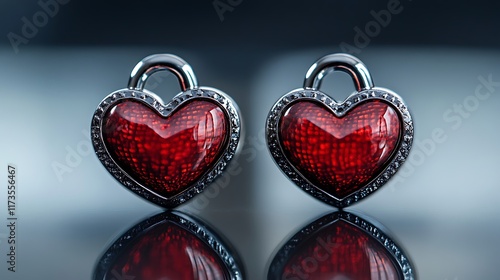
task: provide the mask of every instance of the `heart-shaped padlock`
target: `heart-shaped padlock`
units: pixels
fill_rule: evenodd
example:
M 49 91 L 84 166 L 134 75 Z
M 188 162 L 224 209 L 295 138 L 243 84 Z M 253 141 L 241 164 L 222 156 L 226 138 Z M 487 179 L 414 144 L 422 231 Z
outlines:
M 373 218 L 355 215 L 349 212 L 339 211 L 324 215 L 305 226 L 282 245 L 270 263 L 268 273 L 268 280 L 283 279 L 312 279 L 316 280 L 345 279 L 414 280 L 417 276 L 412 261 L 403 249 L 388 233 L 386 228 Z
M 407 157 L 412 144 L 413 134 L 413 125 L 411 116 L 401 97 L 387 89 L 374 87 L 369 71 L 359 59 L 347 54 L 332 54 L 319 59 L 307 72 L 303 87 L 287 93 L 276 102 L 269 113 L 266 126 L 268 145 L 273 158 L 284 173 L 298 186 L 319 200 L 340 208 L 348 206 L 366 197 L 381 187 L 395 174 Z M 322 80 L 333 69 L 348 73 L 353 79 L 356 91 L 340 103 L 318 89 Z
M 183 213 L 175 211 L 166 211 L 149 218 L 137 224 L 123 234 L 104 252 L 95 267 L 93 280 L 170 279 L 239 280 L 246 279 L 238 254 L 223 236 L 202 221 Z
M 97 107 L 92 120 L 91 131 L 94 148 L 98 158 L 109 172 L 127 188 L 147 200 L 167 208 L 173 208 L 190 199 L 200 192 L 221 173 L 236 153 L 240 137 L 240 115 L 235 103 L 228 95 L 214 88 L 198 87 L 196 78 L 190 66 L 179 57 L 168 54 L 158 54 L 147 57 L 137 64 L 130 77 L 128 87 L 109 94 Z M 169 70 L 178 78 L 182 91 L 165 104 L 161 98 L 143 88 L 149 76 L 160 70 Z

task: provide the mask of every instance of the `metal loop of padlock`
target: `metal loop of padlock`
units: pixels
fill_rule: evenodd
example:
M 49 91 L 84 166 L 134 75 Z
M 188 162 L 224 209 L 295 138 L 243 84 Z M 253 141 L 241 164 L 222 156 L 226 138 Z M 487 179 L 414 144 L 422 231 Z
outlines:
M 343 54 L 335 54 L 324 56 L 314 63 L 308 70 L 305 78 L 303 87 L 316 90 L 319 90 L 323 78 L 333 71 L 340 71 L 345 72 L 350 75 L 358 92 L 364 90 L 373 88 L 374 84 L 370 74 L 364 63 L 354 56 L 341 53 Z
M 306 73 L 302 88 L 295 89 L 281 96 L 271 108 L 266 123 L 266 136 L 269 149 L 274 160 L 283 173 L 301 189 L 319 200 L 336 207 L 343 208 L 358 202 L 378 190 L 393 176 L 406 160 L 412 145 L 414 132 L 412 118 L 406 105 L 401 97 L 389 89 L 374 86 L 373 80 L 366 66 L 357 58 L 348 54 L 339 53 L 325 56 L 315 61 Z M 320 90 L 322 79 L 333 71 L 346 72 L 352 79 L 355 91 L 344 98 L 335 99 Z M 359 146 L 368 143 L 376 148 L 368 152 Z
M 133 69 L 130 76 L 128 84 L 128 89 L 138 90 L 142 91 L 148 78 L 153 74 L 159 71 L 168 70 L 176 76 L 179 82 L 182 91 L 197 88 L 198 84 L 195 74 L 190 65 L 180 57 L 170 54 L 155 54 L 147 57 L 140 61 Z
M 190 65 L 180 57 L 170 54 L 155 54 L 145 58 L 135 65 L 130 75 L 127 88 L 117 90 L 107 95 L 98 105 L 92 118 L 91 133 L 95 152 L 98 158 L 111 175 L 126 188 L 143 198 L 160 206 L 170 209 L 177 207 L 199 194 L 222 173 L 242 147 L 239 143 L 242 136 L 241 117 L 237 106 L 230 96 L 215 88 L 199 86 L 195 75 Z M 175 75 L 182 91 L 165 101 L 154 93 L 144 88 L 148 79 L 155 72 L 167 70 Z M 191 133 L 192 137 L 185 138 L 176 130 Z M 201 140 L 205 143 L 202 150 L 194 148 Z M 147 151 L 139 147 L 151 144 Z M 125 135 L 136 135 L 131 138 Z M 177 159 L 183 156 L 183 161 Z M 156 162 L 161 157 L 161 163 Z M 169 179 L 165 179 L 168 173 Z

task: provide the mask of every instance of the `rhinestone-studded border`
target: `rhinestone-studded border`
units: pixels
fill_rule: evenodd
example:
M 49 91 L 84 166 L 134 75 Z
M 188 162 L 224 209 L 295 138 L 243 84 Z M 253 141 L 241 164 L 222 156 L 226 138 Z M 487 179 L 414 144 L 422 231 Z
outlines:
M 412 119 L 407 107 L 401 98 L 395 93 L 387 89 L 377 87 L 359 92 L 355 92 L 344 101 L 339 103 L 321 91 L 301 88 L 290 92 L 280 98 L 273 106 L 268 116 L 266 123 L 266 136 L 269 149 L 273 158 L 284 174 L 293 182 L 303 190 L 320 200 L 335 207 L 342 208 L 357 202 L 371 194 L 380 188 L 394 175 L 404 162 L 408 156 L 413 140 L 414 129 Z M 391 104 L 398 112 L 403 122 L 403 131 L 398 149 L 392 159 L 384 170 L 379 175 L 366 185 L 349 195 L 343 198 L 337 198 L 325 192 L 310 182 L 298 172 L 285 156 L 281 147 L 278 132 L 278 122 L 284 112 L 292 103 L 307 100 L 312 100 L 323 104 L 339 117 L 344 115 L 361 102 L 374 99 L 382 100 Z
M 381 244 L 391 255 L 397 263 L 399 271 L 402 275 L 404 280 L 412 280 L 416 279 L 416 274 L 412 264 L 408 257 L 398 244 L 389 237 L 383 230 L 364 219 L 352 213 L 340 211 L 328 214 L 314 221 L 303 228 L 285 243 L 276 253 L 269 266 L 268 279 L 278 279 L 280 273 L 290 256 L 300 244 L 313 234 L 327 226 L 342 220 L 347 222 L 362 230 L 368 234 Z
M 223 240 L 212 231 L 203 223 L 181 212 L 174 211 L 172 212 L 163 212 L 147 219 L 134 226 L 118 238 L 105 252 L 97 264 L 94 273 L 94 280 L 100 280 L 105 279 L 106 273 L 110 268 L 113 263 L 127 245 L 136 238 L 140 236 L 144 231 L 161 223 L 167 221 L 172 222 L 186 230 L 200 239 L 213 250 L 220 257 L 228 271 L 232 280 L 241 280 L 244 276 L 240 261 L 236 253 L 228 244 L 224 244 Z
M 189 200 L 201 192 L 222 173 L 225 168 L 236 153 L 240 139 L 241 125 L 240 115 L 237 108 L 231 98 L 222 92 L 215 89 L 202 87 L 185 91 L 178 94 L 169 102 L 165 104 L 154 94 L 146 90 L 141 91 L 129 89 L 124 89 L 116 91 L 108 95 L 98 106 L 93 116 L 91 126 L 91 133 L 92 141 L 96 155 L 101 162 L 108 171 L 114 177 L 124 186 L 138 195 L 149 201 L 166 208 L 174 208 Z M 186 102 L 195 98 L 207 99 L 220 105 L 227 115 L 229 123 L 230 130 L 229 140 L 223 153 L 219 160 L 195 183 L 179 194 L 170 198 L 167 198 L 155 193 L 136 181 L 120 167 L 112 158 L 106 148 L 102 136 L 102 125 L 103 119 L 107 111 L 119 102 L 127 99 L 139 101 L 147 105 L 158 112 L 162 116 L 167 117 L 179 107 Z

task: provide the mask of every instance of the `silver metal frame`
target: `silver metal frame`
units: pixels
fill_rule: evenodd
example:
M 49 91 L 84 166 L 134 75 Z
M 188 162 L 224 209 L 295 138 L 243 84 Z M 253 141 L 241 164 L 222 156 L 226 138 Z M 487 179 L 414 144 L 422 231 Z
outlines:
M 275 103 L 271 109 L 266 122 L 266 136 L 269 149 L 274 160 L 286 176 L 299 187 L 314 197 L 326 203 L 339 208 L 346 207 L 363 199 L 380 188 L 397 172 L 408 156 L 413 140 L 414 131 L 412 118 L 402 98 L 395 93 L 385 88 L 374 87 L 369 71 L 359 59 L 346 54 L 334 54 L 322 58 L 312 65 L 306 75 L 303 88 L 296 89 L 284 95 Z M 380 174 L 367 184 L 344 198 L 338 198 L 326 192 L 312 183 L 300 173 L 286 157 L 281 146 L 278 131 L 279 122 L 284 113 L 292 104 L 302 101 L 311 101 L 321 104 L 336 116 L 341 117 L 358 105 L 369 100 L 380 100 L 390 105 L 397 111 L 402 122 L 402 132 L 399 143 L 386 167 Z M 357 91 L 353 93 L 343 101 L 339 102 L 317 89 L 321 83 L 321 79 L 332 70 L 346 71 L 353 79 Z
M 382 225 L 375 225 L 367 220 L 349 212 L 339 211 L 327 214 L 307 225 L 300 230 L 281 245 L 270 262 L 268 272 L 268 280 L 280 279 L 283 267 L 294 252 L 296 248 L 309 238 L 312 235 L 324 228 L 339 221 L 344 221 L 363 231 L 370 236 L 386 249 L 392 258 L 403 280 L 412 280 L 417 279 L 416 272 L 408 256 L 403 250 L 387 233 Z
M 139 62 L 132 72 L 127 89 L 121 89 L 110 94 L 103 99 L 98 106 L 93 116 L 91 124 L 91 138 L 97 157 L 108 171 L 114 177 L 124 186 L 133 192 L 147 200 L 165 208 L 174 208 L 189 200 L 202 191 L 221 174 L 237 152 L 241 135 L 241 120 L 239 110 L 236 104 L 228 95 L 221 91 L 210 87 L 198 87 L 196 79 L 191 68 L 185 61 L 173 55 L 164 54 L 150 56 Z M 150 108 L 163 117 L 167 117 L 183 104 L 194 99 L 204 99 L 218 104 L 227 117 L 229 127 L 226 146 L 220 158 L 201 176 L 199 180 L 180 193 L 172 197 L 165 197 L 158 194 L 138 182 L 118 165 L 110 155 L 103 140 L 102 131 L 104 118 L 107 112 L 117 104 L 125 100 L 132 100 L 140 102 Z M 177 76 L 183 91 L 174 96 L 170 102 L 165 103 L 155 94 L 143 88 L 148 77 L 153 73 L 162 70 L 169 70 Z
M 211 230 L 206 224 L 183 213 L 176 211 L 168 211 L 156 215 L 145 220 L 137 224 L 123 234 L 117 239 L 113 243 L 102 255 L 95 267 L 93 280 L 104 280 L 109 272 L 116 259 L 122 254 L 124 249 L 132 242 L 150 229 L 164 222 L 171 222 L 193 234 L 213 250 L 221 259 L 229 275 L 231 280 L 242 280 L 244 277 L 244 271 L 239 257 L 231 246 L 220 236 Z

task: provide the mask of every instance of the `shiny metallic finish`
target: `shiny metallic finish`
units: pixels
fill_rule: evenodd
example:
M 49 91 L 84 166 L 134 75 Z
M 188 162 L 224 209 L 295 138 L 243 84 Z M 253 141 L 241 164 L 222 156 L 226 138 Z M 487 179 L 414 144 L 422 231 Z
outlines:
M 348 73 L 353 80 L 357 91 L 373 88 L 374 86 L 371 76 L 367 68 L 361 60 L 349 54 L 340 53 L 338 54 L 333 54 L 322 57 L 310 67 L 306 74 L 303 87 L 311 89 L 319 89 L 321 85 L 322 79 L 332 71 L 342 71 Z
M 240 280 L 244 279 L 244 270 L 237 252 L 233 249 L 232 245 L 227 242 L 224 237 L 214 231 L 207 225 L 201 221 L 181 212 L 175 211 L 166 211 L 151 217 L 137 224 L 128 230 L 113 242 L 103 254 L 95 266 L 93 276 L 93 280 L 101 280 L 108 279 L 114 275 L 112 270 L 114 262 L 122 255 L 126 252 L 128 244 L 129 245 L 142 236 L 147 235 L 149 231 L 155 227 L 165 223 L 172 223 L 193 235 L 208 246 L 221 260 L 230 280 Z M 186 277 L 193 271 L 186 271 Z M 122 275 L 121 271 L 114 274 Z M 133 274 L 129 276 L 135 278 Z
M 386 228 L 372 218 L 366 217 L 362 217 L 350 212 L 335 212 L 329 213 L 308 224 L 281 245 L 269 263 L 268 276 L 267 280 L 282 279 L 297 279 L 289 275 L 291 277 L 283 277 L 283 269 L 287 263 L 297 252 L 299 248 L 308 242 L 317 242 L 324 245 L 329 241 L 337 241 L 336 232 L 329 232 L 330 240 L 321 239 L 317 234 L 331 225 L 341 221 L 346 223 L 360 230 L 385 249 L 390 256 L 399 273 L 398 279 L 407 280 L 413 280 L 417 279 L 416 270 L 410 258 L 403 249 L 389 234 Z M 341 247 L 343 243 L 336 243 L 331 247 L 327 247 L 326 256 L 331 257 L 333 252 L 337 247 Z M 313 254 L 309 258 L 316 264 L 328 261 L 324 259 L 318 261 Z M 311 239 L 315 237 L 318 239 Z
M 128 84 L 129 89 L 143 90 L 146 82 L 149 77 L 156 72 L 166 70 L 170 71 L 178 78 L 180 85 L 182 91 L 195 88 L 199 85 L 194 73 L 190 65 L 180 57 L 170 54 L 155 54 L 147 57 L 142 60 L 136 65 L 131 73 Z
M 320 59 L 307 72 L 303 88 L 296 89 L 284 95 L 274 104 L 269 113 L 266 123 L 266 133 L 267 143 L 272 157 L 283 173 L 297 186 L 320 201 L 339 208 L 347 207 L 365 198 L 381 188 L 394 175 L 407 159 L 413 142 L 414 128 L 412 118 L 408 109 L 402 98 L 391 90 L 374 86 L 369 72 L 364 64 L 358 58 L 345 54 L 333 54 Z M 320 187 L 311 182 L 302 174 L 297 169 L 285 155 L 279 134 L 279 120 L 291 105 L 301 101 L 312 101 L 323 105 L 338 118 L 342 117 L 358 105 L 372 100 L 380 100 L 391 105 L 396 110 L 400 117 L 402 129 L 399 142 L 385 168 L 375 177 L 371 181 L 344 197 L 337 197 L 327 192 Z M 350 74 L 358 90 L 351 94 L 343 101 L 338 101 L 316 88 L 320 86 L 321 81 L 327 73 L 335 70 L 344 71 Z
M 184 203 L 200 193 L 223 172 L 230 162 L 241 148 L 239 144 L 242 134 L 241 115 L 235 102 L 225 93 L 217 89 L 209 87 L 198 87 L 195 76 L 190 66 L 183 60 L 175 56 L 159 54 L 147 57 L 134 67 L 129 83 L 129 88 L 122 89 L 111 93 L 102 100 L 93 115 L 91 126 L 91 134 L 92 142 L 96 155 L 107 171 L 125 187 L 141 197 L 164 208 L 174 208 Z M 207 100 L 216 104 L 221 108 L 228 119 L 228 140 L 220 157 L 205 171 L 201 177 L 178 194 L 171 197 L 166 197 L 152 191 L 150 187 L 139 183 L 136 178 L 127 173 L 111 156 L 103 140 L 103 125 L 107 112 L 119 103 L 125 100 L 140 102 L 154 111 L 159 115 L 166 118 L 185 103 L 196 99 Z M 160 97 L 144 88 L 145 81 L 153 73 L 162 70 L 168 70 L 173 72 L 179 79 L 181 87 L 187 89 L 175 95 L 169 102 L 164 102 Z

